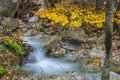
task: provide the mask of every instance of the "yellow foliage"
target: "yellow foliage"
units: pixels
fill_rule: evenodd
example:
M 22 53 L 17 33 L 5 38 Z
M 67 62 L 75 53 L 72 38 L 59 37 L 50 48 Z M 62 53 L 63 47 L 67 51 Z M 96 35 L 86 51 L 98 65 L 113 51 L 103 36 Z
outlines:
M 118 67 L 119 72 L 120 71 L 120 67 Z
M 17 34 L 13 33 L 12 34 L 13 37 L 17 37 Z
M 113 19 L 116 21 L 119 25 L 120 23 L 120 11 L 118 11 L 115 13 L 116 17 L 116 18 Z
M 88 23 L 92 25 L 94 25 L 99 28 L 101 28 L 103 23 L 105 22 L 105 12 L 101 11 L 102 12 L 95 12 L 94 8 L 84 9 L 86 8 L 80 8 L 74 5 L 73 5 L 66 7 L 63 6 L 59 4 L 57 4 L 55 8 L 48 8 L 44 10 L 40 11 L 37 11 L 36 14 L 37 15 L 41 18 L 46 18 L 50 20 L 52 25 L 59 23 L 61 23 L 62 26 L 64 26 L 69 23 L 70 27 L 80 27 L 82 24 L 82 22 Z M 120 13 L 119 11 L 116 15 L 120 17 Z M 117 22 L 120 23 L 120 20 L 117 19 Z M 116 20 L 114 17 L 113 20 Z

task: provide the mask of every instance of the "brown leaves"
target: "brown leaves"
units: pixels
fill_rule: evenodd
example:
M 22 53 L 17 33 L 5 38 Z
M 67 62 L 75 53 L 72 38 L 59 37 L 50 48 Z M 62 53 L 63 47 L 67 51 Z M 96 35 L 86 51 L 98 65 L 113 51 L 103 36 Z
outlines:
M 102 62 L 100 61 L 100 57 L 97 57 L 93 59 L 88 65 L 96 65 L 100 67 L 102 66 Z

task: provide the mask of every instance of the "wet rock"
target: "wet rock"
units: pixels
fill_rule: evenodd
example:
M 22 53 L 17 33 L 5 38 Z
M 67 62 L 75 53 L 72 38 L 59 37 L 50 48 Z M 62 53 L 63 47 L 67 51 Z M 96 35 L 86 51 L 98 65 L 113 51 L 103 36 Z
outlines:
M 28 44 L 23 44 L 24 54 L 25 55 L 27 56 L 28 54 L 34 51 L 33 47 Z
M 62 56 L 66 54 L 66 50 L 64 48 L 60 48 L 58 49 L 57 49 L 49 54 L 51 56 L 56 58 L 60 57 L 64 57 Z
M 46 39 L 43 38 L 43 41 L 45 41 L 45 46 L 46 44 L 45 49 L 46 53 L 48 53 L 48 54 L 53 52 L 56 48 L 58 43 L 58 37 L 56 36 L 46 36 Z

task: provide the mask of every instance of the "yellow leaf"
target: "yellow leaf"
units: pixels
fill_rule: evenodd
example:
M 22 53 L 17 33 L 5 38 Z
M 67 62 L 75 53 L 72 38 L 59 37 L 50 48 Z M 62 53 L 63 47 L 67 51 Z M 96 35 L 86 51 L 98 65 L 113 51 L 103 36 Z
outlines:
M 116 61 L 112 62 L 115 64 L 118 64 L 118 62 Z
M 24 38 L 20 38 L 20 40 L 24 41 L 26 39 Z
M 17 37 L 17 34 L 12 33 L 12 35 L 13 37 Z
M 116 68 L 120 71 L 120 67 Z

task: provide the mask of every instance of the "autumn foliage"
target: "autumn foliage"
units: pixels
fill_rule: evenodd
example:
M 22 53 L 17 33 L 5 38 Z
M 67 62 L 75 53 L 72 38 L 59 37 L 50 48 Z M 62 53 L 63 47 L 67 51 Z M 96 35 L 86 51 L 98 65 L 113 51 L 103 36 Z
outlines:
M 36 14 L 37 15 L 41 18 L 43 19 L 47 19 L 46 18 L 50 20 L 52 25 L 59 23 L 61 23 L 62 26 L 70 25 L 68 26 L 72 27 L 81 27 L 83 23 L 83 22 L 88 24 L 96 26 L 98 28 L 102 28 L 103 24 L 105 21 L 105 11 L 95 11 L 95 8 L 86 8 L 88 9 L 81 7 L 79 7 L 75 5 L 67 6 L 67 7 L 62 5 L 62 3 L 58 4 L 55 4 L 57 5 L 53 8 L 48 8 L 44 10 L 40 11 L 37 11 Z M 116 12 L 117 18 L 113 18 L 113 22 L 115 19 L 119 24 L 120 22 L 119 17 L 120 19 L 120 14 L 119 14 L 120 12 Z

